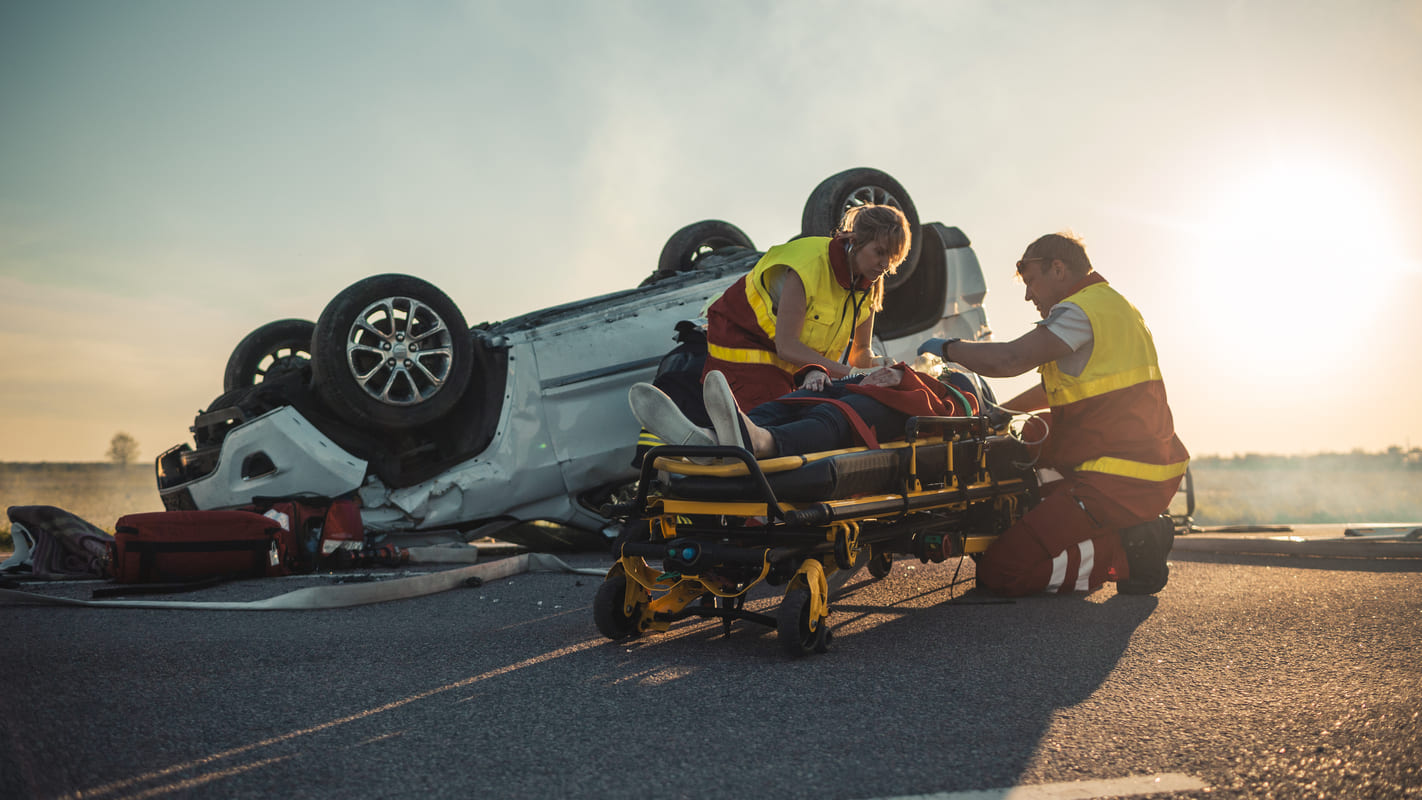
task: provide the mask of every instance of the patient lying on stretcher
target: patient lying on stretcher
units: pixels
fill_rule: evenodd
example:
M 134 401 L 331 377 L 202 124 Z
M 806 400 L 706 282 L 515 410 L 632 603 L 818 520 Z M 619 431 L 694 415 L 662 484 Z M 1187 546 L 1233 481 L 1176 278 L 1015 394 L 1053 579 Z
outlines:
M 960 373 L 948 373 L 945 382 L 900 363 L 860 376 L 833 381 L 822 370 L 810 365 L 797 374 L 798 390 L 745 412 L 738 407 L 725 377 L 718 371 L 708 372 L 703 383 L 703 400 L 713 428 L 700 427 L 690 421 L 670 397 L 649 383 L 636 383 L 629 392 L 629 403 L 641 426 L 668 444 L 739 446 L 749 450 L 757 459 L 803 454 L 859 446 L 877 448 L 880 441 L 903 438 L 906 420 L 914 416 L 961 416 L 978 414 L 979 400 L 971 382 Z

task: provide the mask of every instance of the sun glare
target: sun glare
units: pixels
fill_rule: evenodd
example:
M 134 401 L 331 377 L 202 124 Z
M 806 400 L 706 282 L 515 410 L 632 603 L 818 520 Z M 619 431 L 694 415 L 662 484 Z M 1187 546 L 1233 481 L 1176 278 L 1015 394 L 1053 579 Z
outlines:
M 1384 262 L 1395 250 L 1378 188 L 1359 173 L 1309 164 L 1275 166 L 1242 174 L 1237 184 L 1227 188 L 1206 227 L 1218 244 L 1230 249 L 1230 260 L 1241 263 L 1266 264 L 1288 261 L 1311 278 L 1343 277 L 1362 270 L 1365 274 L 1387 266 Z
M 1307 326 L 1324 314 L 1331 319 L 1356 319 L 1387 298 L 1402 267 L 1401 248 L 1382 185 L 1365 172 L 1321 160 L 1299 159 L 1248 167 L 1220 186 L 1198 230 L 1201 248 L 1196 264 L 1214 281 L 1222 306 L 1215 310 L 1230 319 L 1233 333 L 1255 343 L 1276 340 L 1288 327 Z

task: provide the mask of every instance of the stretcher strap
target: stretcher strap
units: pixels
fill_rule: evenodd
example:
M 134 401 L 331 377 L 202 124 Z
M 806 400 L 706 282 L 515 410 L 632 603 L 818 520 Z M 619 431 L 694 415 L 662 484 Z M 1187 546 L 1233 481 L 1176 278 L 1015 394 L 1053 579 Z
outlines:
M 808 404 L 827 403 L 836 407 L 845 415 L 855 432 L 866 447 L 872 450 L 881 449 L 876 436 L 873 431 L 856 411 L 849 405 L 840 399 L 825 397 L 780 397 L 776 402 L 791 404 Z

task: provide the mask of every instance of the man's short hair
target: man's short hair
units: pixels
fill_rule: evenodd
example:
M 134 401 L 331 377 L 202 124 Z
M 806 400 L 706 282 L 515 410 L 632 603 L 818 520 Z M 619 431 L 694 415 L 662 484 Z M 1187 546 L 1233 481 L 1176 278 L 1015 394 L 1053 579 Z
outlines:
M 1080 238 L 1068 231 L 1045 235 L 1032 242 L 1026 249 L 1023 258 L 1041 258 L 1051 260 L 1061 260 L 1073 274 L 1085 275 L 1093 269 Z

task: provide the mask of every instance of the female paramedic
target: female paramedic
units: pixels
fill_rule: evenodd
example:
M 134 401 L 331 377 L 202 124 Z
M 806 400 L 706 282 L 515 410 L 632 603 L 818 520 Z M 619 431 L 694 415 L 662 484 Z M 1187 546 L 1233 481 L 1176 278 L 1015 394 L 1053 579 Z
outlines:
M 849 209 L 833 237 L 804 237 L 770 248 L 747 275 L 742 277 L 708 308 L 708 356 L 702 377 L 717 369 L 725 375 L 742 408 L 752 408 L 795 390 L 793 376 L 802 366 L 819 365 L 834 379 L 860 373 L 881 363 L 871 352 L 874 313 L 883 308 L 883 274 L 894 272 L 908 253 L 911 231 L 903 213 L 891 205 L 866 205 Z

